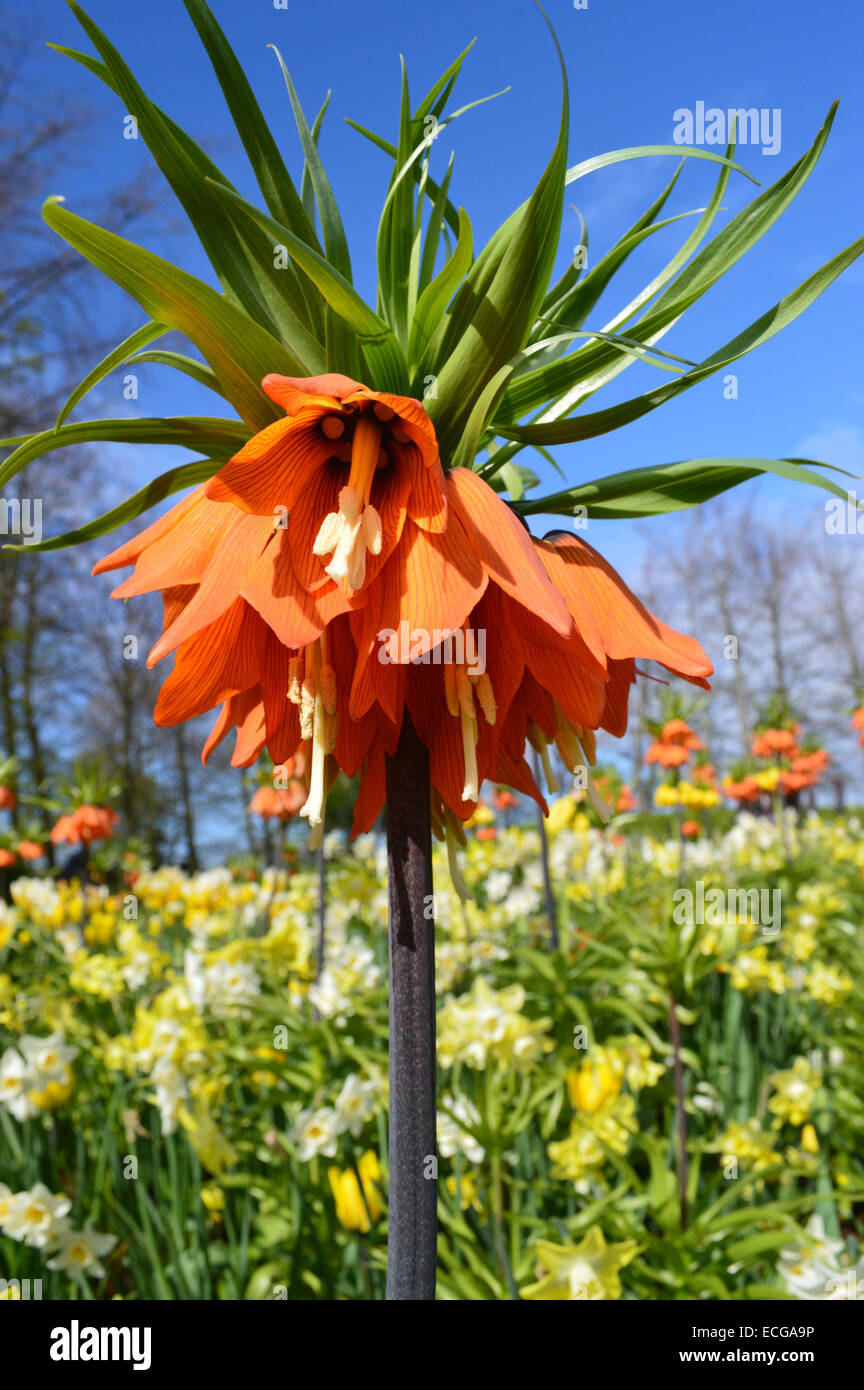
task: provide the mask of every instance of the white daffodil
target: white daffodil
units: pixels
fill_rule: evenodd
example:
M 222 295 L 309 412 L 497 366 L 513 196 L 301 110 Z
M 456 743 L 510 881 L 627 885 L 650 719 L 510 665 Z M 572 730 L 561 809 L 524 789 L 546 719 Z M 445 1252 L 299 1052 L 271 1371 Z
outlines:
M 333 1108 L 305 1109 L 298 1116 L 294 1126 L 288 1137 L 291 1142 L 296 1145 L 299 1158 L 303 1161 L 307 1161 L 319 1154 L 331 1157 L 335 1156 L 340 1128 L 339 1118 Z
M 63 1195 L 53 1195 L 44 1184 L 38 1183 L 30 1190 L 15 1194 L 9 1202 L 8 1214 L 3 1225 L 4 1234 L 35 1248 L 44 1248 L 53 1243 L 58 1225 L 71 1207 L 71 1200 Z
M 8 1048 L 0 1058 L 0 1099 L 15 1119 L 21 1121 L 31 1117 L 37 1113 L 37 1109 L 29 1098 L 29 1092 L 34 1086 L 33 1073 L 25 1060 L 15 1048 Z
M 356 1139 L 360 1134 L 364 1125 L 374 1112 L 376 1107 L 375 1090 L 375 1083 L 362 1081 L 358 1074 L 352 1074 L 345 1080 L 335 1104 L 335 1110 L 342 1129 L 349 1131 Z
M 75 1230 L 66 1221 L 59 1223 L 55 1231 L 56 1251 L 52 1258 L 47 1261 L 48 1268 L 73 1276 L 85 1273 L 97 1278 L 101 1277 L 106 1273 L 100 1257 L 109 1253 L 116 1243 L 118 1237 L 99 1233 L 89 1226 L 80 1231 Z

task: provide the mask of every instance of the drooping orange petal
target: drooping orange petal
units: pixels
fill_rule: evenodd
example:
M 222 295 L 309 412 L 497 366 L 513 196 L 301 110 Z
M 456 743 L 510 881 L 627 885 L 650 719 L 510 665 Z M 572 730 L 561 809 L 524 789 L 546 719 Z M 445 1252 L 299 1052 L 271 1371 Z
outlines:
M 499 747 L 498 759 L 496 770 L 495 781 L 529 796 L 539 805 L 545 815 L 548 815 L 549 808 L 535 780 L 531 770 L 524 757 L 515 759 L 503 747 Z
M 221 617 L 178 649 L 174 669 L 161 688 L 154 714 L 156 725 L 167 726 L 196 717 L 233 695 L 248 689 L 259 682 L 267 628 L 255 611 L 238 598 Z
M 483 593 L 488 582 L 458 518 L 452 515 L 446 531 L 439 534 L 427 532 L 407 521 L 400 546 L 378 578 L 366 609 L 352 623 L 358 654 L 351 704 L 353 717 L 361 717 L 377 697 L 377 689 L 386 679 L 386 669 L 393 661 L 379 659 L 381 631 L 400 634 L 406 622 L 413 656 L 419 656 L 437 646 L 446 634 L 460 628 Z M 401 650 L 389 652 L 400 664 L 409 659 L 409 653 Z
M 233 508 L 215 504 L 203 497 L 183 518 L 181 523 L 173 527 L 143 551 L 137 561 L 134 574 L 113 591 L 112 597 L 125 598 L 157 590 L 198 583 L 202 580 L 213 553 L 236 514 Z
M 675 631 L 653 616 L 629 589 L 612 567 L 588 544 L 575 537 L 557 537 L 541 546 L 553 546 L 566 567 L 555 578 L 564 585 L 570 607 L 591 613 L 601 631 L 607 656 L 617 660 L 633 657 L 654 660 L 693 683 L 703 685 L 713 669 L 701 646 L 695 639 Z
M 236 744 L 230 764 L 235 767 L 248 767 L 256 761 L 265 744 L 266 738 L 264 705 L 261 699 L 260 686 L 235 697 L 237 730 Z
M 386 791 L 385 774 L 385 756 L 383 746 L 379 743 L 373 743 L 363 770 L 354 807 L 351 839 L 370 830 L 383 809 Z
M 243 578 L 239 592 L 261 616 L 286 647 L 300 648 L 315 640 L 330 621 L 353 606 L 329 576 L 325 576 L 326 584 L 311 593 L 298 582 L 293 565 L 288 531 L 279 529 L 260 557 Z
M 445 476 L 437 458 L 430 465 L 425 461 L 419 449 L 414 444 L 400 445 L 394 443 L 391 448 L 398 457 L 398 467 L 407 472 L 410 480 L 410 490 L 407 500 L 407 513 L 420 528 L 432 531 L 444 531 L 447 523 L 447 500 Z
M 536 554 L 531 536 L 510 509 L 486 483 L 470 470 L 456 467 L 447 475 L 447 491 L 451 519 L 454 512 L 460 519 L 484 571 L 508 594 L 528 610 L 537 614 L 551 627 L 565 637 L 573 631 L 573 622 L 563 598 L 551 582 Z
M 600 726 L 616 737 L 623 737 L 627 729 L 629 692 L 636 679 L 636 669 L 634 660 L 609 660 L 609 680 L 606 687 L 606 700 Z
M 194 595 L 152 649 L 146 664 L 151 667 L 180 645 L 217 620 L 239 596 L 245 571 L 254 565 L 257 557 L 274 538 L 272 522 L 269 518 L 252 515 L 232 509 L 233 515 L 212 553 L 210 562 Z
M 93 575 L 134 564 L 145 549 L 182 522 L 184 517 L 204 498 L 205 486 L 202 484 L 144 530 L 96 563 L 91 571 Z
M 263 378 L 261 385 L 267 395 L 284 409 L 289 416 L 303 409 L 312 401 L 317 403 L 317 398 L 325 398 L 329 403 L 338 404 L 342 398 L 362 389 L 361 383 L 338 373 L 328 373 L 316 377 L 298 378 L 269 374 Z

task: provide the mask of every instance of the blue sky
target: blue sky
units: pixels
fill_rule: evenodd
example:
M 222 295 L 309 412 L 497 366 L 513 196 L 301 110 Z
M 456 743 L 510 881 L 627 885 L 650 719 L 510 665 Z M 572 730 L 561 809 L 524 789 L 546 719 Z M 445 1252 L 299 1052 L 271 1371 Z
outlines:
M 850 0 L 817 9 L 801 0 L 731 0 L 722 7 L 683 8 L 670 0 L 592 0 L 580 11 L 568 0 L 550 0 L 548 10 L 564 49 L 571 85 L 571 163 L 618 146 L 670 142 L 678 108 L 746 106 L 781 111 L 781 149 L 775 156 L 742 146 L 738 157 L 764 186 L 778 178 L 811 142 L 835 96 L 841 105 L 825 154 L 798 199 L 765 238 L 663 341 L 662 347 L 698 361 L 733 336 L 863 231 L 860 156 L 864 109 L 861 10 Z M 387 135 L 395 129 L 401 51 L 406 59 L 413 92 L 418 98 L 466 43 L 478 37 L 456 92 L 457 105 L 509 85 L 507 95 L 468 114 L 443 133 L 436 155 L 439 169 L 455 147 L 457 164 L 450 196 L 469 209 L 478 246 L 531 190 L 548 157 L 560 117 L 560 86 L 551 38 L 530 0 L 438 0 L 430 6 L 383 0 L 275 7 L 271 0 L 213 4 L 299 179 L 301 163 L 288 100 L 270 43 L 279 45 L 310 116 L 333 89 L 321 147 L 347 225 L 358 288 L 372 296 L 376 228 L 389 162 L 344 123 L 346 114 Z M 579 482 L 623 468 L 699 456 L 808 454 L 864 473 L 859 332 L 864 291 L 864 262 L 859 262 L 790 328 L 738 365 L 739 399 L 725 400 L 719 375 L 622 432 L 558 451 L 567 479 Z M 199 140 L 244 192 L 254 195 L 253 183 L 204 51 L 179 0 L 120 6 L 113 0 L 91 0 L 88 11 L 122 52 L 148 93 Z M 47 98 L 60 85 L 96 113 L 87 148 L 70 150 L 69 166 L 43 192 L 64 194 L 72 211 L 81 211 L 108 186 L 125 182 L 150 160 L 143 142 L 123 140 L 123 110 L 111 93 L 82 69 L 50 51 L 37 49 L 30 65 L 30 82 Z M 624 163 L 593 174 L 569 189 L 561 263 L 577 237 L 576 200 L 589 225 L 591 264 L 658 193 L 675 166 L 673 159 Z M 161 367 L 142 372 L 139 414 L 212 413 L 213 397 Z M 600 327 L 666 260 L 686 233 L 679 227 L 650 239 L 594 313 L 591 325 Z M 29 6 L 39 38 L 90 50 L 74 15 L 59 0 L 37 0 Z M 591 524 L 589 537 L 626 572 L 652 530 L 624 522 Z M 702 207 L 714 182 L 710 165 L 691 159 L 666 211 Z M 175 455 L 116 448 L 117 475 L 132 486 L 169 466 Z M 802 505 L 821 528 L 822 499 L 774 481 L 759 486 L 759 507 Z M 591 404 L 596 409 L 648 389 L 658 373 L 636 364 Z M 206 263 L 179 223 L 169 242 L 149 244 L 197 274 L 207 275 Z M 731 215 L 757 190 L 734 174 L 725 201 Z M 675 527 L 674 519 L 648 523 L 649 528 Z

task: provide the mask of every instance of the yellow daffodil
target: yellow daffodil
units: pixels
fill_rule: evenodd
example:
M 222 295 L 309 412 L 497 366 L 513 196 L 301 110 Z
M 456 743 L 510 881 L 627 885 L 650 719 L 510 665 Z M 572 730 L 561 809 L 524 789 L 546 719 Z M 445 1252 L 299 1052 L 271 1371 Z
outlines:
M 563 1246 L 539 1240 L 536 1249 L 538 1263 L 536 1283 L 523 1287 L 520 1291 L 521 1298 L 531 1301 L 551 1300 L 564 1301 L 580 1300 L 595 1301 L 620 1299 L 622 1290 L 618 1272 L 630 1262 L 639 1249 L 637 1241 L 629 1240 L 607 1245 L 602 1229 L 593 1225 L 579 1245 Z

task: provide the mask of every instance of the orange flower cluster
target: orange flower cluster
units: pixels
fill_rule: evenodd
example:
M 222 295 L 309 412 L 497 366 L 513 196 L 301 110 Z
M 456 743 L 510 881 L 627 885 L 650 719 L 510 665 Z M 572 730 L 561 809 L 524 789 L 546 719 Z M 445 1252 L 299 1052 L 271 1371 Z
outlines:
M 385 757 L 395 752 L 406 715 L 429 752 L 438 822 L 472 815 L 483 779 L 504 783 L 545 803 L 524 755 L 526 739 L 543 755 L 553 741 L 569 769 L 594 762 L 594 730 L 623 735 L 636 658 L 650 659 L 703 688 L 712 668 L 699 644 L 655 619 L 592 548 L 571 535 L 536 541 L 508 505 L 474 473 L 462 467 L 443 472 L 433 425 L 418 400 L 373 390 L 337 373 L 314 378 L 265 377 L 262 387 L 286 414 L 253 437 L 210 481 L 96 566 L 94 573 L 134 564 L 134 574 L 114 591 L 117 598 L 160 590 L 165 604 L 164 628 L 148 664 L 175 652 L 175 667 L 160 690 L 155 722 L 170 726 L 222 705 L 203 757 L 236 728 L 235 765 L 249 766 L 266 746 L 276 764 L 306 751 L 309 792 L 300 814 L 320 826 L 326 792 L 337 770 L 363 775 L 355 808 L 354 833 L 371 827 L 385 802 Z
M 796 792 L 817 784 L 822 773 L 826 771 L 831 761 L 830 756 L 826 750 L 818 749 L 808 753 L 802 753 L 792 758 L 791 767 L 781 774 L 781 785 L 784 793 Z
M 751 746 L 751 752 L 753 756 L 771 759 L 780 756 L 791 759 L 799 756 L 800 750 L 797 743 L 797 737 L 801 726 L 793 724 L 786 728 L 769 728 L 755 734 Z
M 16 855 L 14 851 L 4 848 L 0 848 L 0 870 L 12 867 L 16 861 Z
M 611 779 L 606 776 L 600 776 L 595 779 L 596 790 L 607 803 L 614 805 L 614 810 L 620 814 L 634 810 L 636 806 L 636 800 L 629 785 L 622 784 L 616 793 Z
M 864 747 L 864 704 L 853 712 L 851 724 L 852 729 L 859 731 L 859 741 Z
M 648 749 L 645 756 L 645 763 L 656 763 L 666 768 L 679 767 L 690 762 L 691 752 L 700 750 L 703 746 L 697 735 L 683 719 L 672 719 L 665 724 L 658 739 L 653 742 Z
M 67 843 L 72 844 L 88 844 L 96 840 L 111 838 L 119 819 L 115 812 L 109 808 L 83 805 L 70 814 L 61 816 L 51 831 L 51 840 L 53 844 Z
M 513 792 L 506 788 L 499 788 L 495 793 L 493 799 L 497 810 L 503 812 L 509 809 L 513 809 L 517 807 L 519 803 L 518 797 L 513 794 Z
M 697 838 L 702 832 L 702 827 L 699 821 L 690 819 L 683 822 L 680 827 L 682 836 L 689 838 Z
M 0 785 L 0 810 L 14 810 L 17 804 L 17 797 L 15 791 L 11 787 Z
M 287 781 L 287 786 L 263 785 L 256 790 L 247 808 L 247 812 L 257 814 L 266 819 L 276 819 L 285 824 L 301 810 L 308 794 L 308 790 L 304 781 L 305 763 L 302 752 L 274 772 L 274 780 Z
M 757 802 L 762 795 L 762 791 L 754 776 L 748 775 L 737 781 L 728 778 L 723 781 L 723 791 L 725 796 L 740 803 L 750 803 Z
M 26 861 L 32 861 L 40 859 L 44 855 L 45 851 L 43 845 L 34 841 L 25 840 L 19 842 L 16 847 L 16 852 L 19 858 Z

